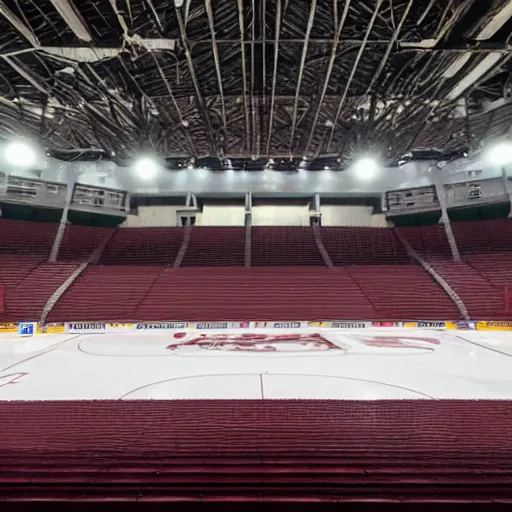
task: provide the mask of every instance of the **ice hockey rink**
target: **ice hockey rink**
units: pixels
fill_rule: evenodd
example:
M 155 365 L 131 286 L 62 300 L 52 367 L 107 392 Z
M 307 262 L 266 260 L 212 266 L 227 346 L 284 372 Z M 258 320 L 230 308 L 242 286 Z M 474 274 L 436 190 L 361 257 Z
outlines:
M 50 334 L 26 338 L 5 334 L 0 336 L 0 400 L 167 399 L 348 399 L 367 400 L 392 399 L 512 399 L 512 332 L 442 331 L 414 329 L 374 329 L 344 330 L 311 328 L 298 330 L 256 330 L 190 331 L 144 333 L 138 332 L 89 335 L 71 334 Z

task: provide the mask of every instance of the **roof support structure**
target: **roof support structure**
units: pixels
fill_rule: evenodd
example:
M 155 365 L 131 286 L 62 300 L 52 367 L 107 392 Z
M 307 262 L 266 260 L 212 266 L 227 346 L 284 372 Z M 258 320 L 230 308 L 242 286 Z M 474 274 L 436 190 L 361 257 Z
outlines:
M 4 56 L 1 57 L 21 76 L 28 82 L 36 89 L 40 92 L 47 96 L 51 96 L 50 95 L 49 91 L 42 86 L 40 80 L 36 80 L 32 75 L 25 70 L 13 60 L 10 57 Z
M 304 149 L 304 155 L 306 155 L 311 145 L 322 106 L 327 90 L 331 74 L 333 69 L 341 34 L 350 8 L 351 0 L 346 0 L 343 11 L 332 45 L 329 61 L 320 96 L 318 100 L 316 109 L 307 140 Z
M 409 3 L 404 11 L 401 19 L 389 42 L 386 52 L 381 61 L 377 70 L 373 75 L 372 79 L 366 93 L 367 95 L 371 93 L 380 76 L 383 71 L 388 60 L 392 50 L 397 41 L 401 31 L 405 23 L 407 17 L 413 5 L 414 0 L 409 0 Z
M 310 10 L 307 28 L 306 31 L 303 49 L 301 56 L 297 86 L 294 100 L 294 104 L 292 116 L 292 122 L 290 140 L 290 152 L 292 153 L 294 149 L 293 144 L 297 121 L 297 115 L 298 105 L 303 76 L 303 74 L 309 46 L 309 41 L 311 32 L 313 25 L 316 10 L 317 0 L 312 0 Z
M 253 16 L 253 20 L 251 24 L 251 64 L 250 85 L 251 107 L 251 117 L 252 121 L 251 132 L 251 142 L 250 149 L 252 154 L 259 154 L 259 139 L 256 132 L 256 112 L 257 100 L 255 94 L 255 53 L 256 31 L 256 22 L 255 18 L 256 8 L 256 0 L 251 0 L 251 4 Z
M 193 63 L 185 27 L 180 8 L 175 6 L 176 15 L 178 20 L 180 34 L 188 68 L 191 75 L 196 96 L 200 109 L 207 131 L 212 151 L 218 153 L 212 128 L 209 116 L 204 98 L 200 89 Z
M 346 84 L 341 98 L 338 105 L 335 116 L 333 121 L 327 146 L 328 149 L 331 144 L 342 109 L 360 61 L 366 47 L 366 42 L 373 28 L 374 24 L 384 0 L 378 0 L 371 19 L 365 34 L 365 37 L 362 44 L 359 49 L 357 56 Z
M 277 0 L 276 5 L 276 20 L 275 24 L 276 38 L 276 42 L 274 46 L 274 57 L 273 70 L 272 87 L 269 120 L 268 132 L 266 148 L 266 154 L 269 155 L 273 128 L 273 122 L 275 103 L 275 95 L 277 79 L 279 48 L 279 36 L 281 28 L 281 23 L 282 9 L 281 0 Z
M 39 46 L 39 41 L 28 26 L 6 6 L 4 2 L 0 0 L 0 15 L 4 16 L 15 29 L 34 47 Z
M 205 0 L 205 4 L 208 20 L 211 35 L 212 39 L 212 47 L 214 59 L 215 68 L 218 82 L 220 98 L 221 98 L 221 111 L 223 126 L 225 131 L 227 132 L 226 110 L 224 97 L 222 75 L 220 67 L 220 63 L 219 54 L 216 42 L 214 17 L 211 0 Z
M 179 117 L 181 125 L 185 131 L 186 136 L 191 150 L 191 155 L 195 158 L 197 158 L 198 154 L 196 146 L 193 139 L 190 134 L 188 128 L 188 124 L 183 117 L 180 109 L 172 90 L 171 86 L 166 78 L 164 73 L 155 56 L 153 54 L 153 58 L 155 62 L 162 80 L 167 90 L 172 102 L 175 109 Z
M 240 32 L 240 46 L 242 67 L 243 83 L 243 97 L 246 131 L 245 129 L 246 141 L 246 149 L 249 150 L 250 146 L 250 118 L 247 97 L 247 79 L 246 74 L 247 70 L 244 41 L 245 37 L 244 17 L 243 6 L 243 0 L 237 0 L 239 26 Z
M 69 0 L 50 0 L 59 14 L 77 37 L 81 40 L 88 42 L 92 42 L 93 39 L 83 19 Z

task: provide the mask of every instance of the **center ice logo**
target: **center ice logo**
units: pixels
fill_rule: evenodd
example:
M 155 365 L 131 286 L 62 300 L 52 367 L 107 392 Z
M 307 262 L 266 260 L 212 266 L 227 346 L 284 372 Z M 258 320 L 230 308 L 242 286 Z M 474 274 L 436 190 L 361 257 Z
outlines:
M 230 334 L 202 334 L 195 336 L 191 339 L 186 340 L 187 333 L 176 333 L 174 336 L 176 341 L 166 348 L 174 351 L 187 349 L 230 351 L 247 352 L 294 352 L 339 350 L 344 348 L 331 342 L 319 334 L 300 334 L 296 333 L 288 334 L 274 334 L 252 333 Z
M 343 353 L 356 354 L 360 351 L 368 353 L 368 349 L 376 349 L 379 353 L 386 349 L 396 350 L 401 349 L 407 349 L 415 351 L 419 349 L 433 349 L 434 344 L 439 346 L 440 342 L 437 338 L 416 336 L 410 337 L 405 335 L 387 336 L 380 336 L 352 334 L 345 334 L 341 337 L 335 337 L 316 333 L 294 333 L 280 334 L 258 333 L 224 333 L 214 334 L 206 333 L 196 334 L 182 332 L 174 334 L 174 342 L 167 346 L 167 349 L 174 351 L 189 350 L 258 353 L 293 353 L 310 351 L 315 352 L 339 351 Z

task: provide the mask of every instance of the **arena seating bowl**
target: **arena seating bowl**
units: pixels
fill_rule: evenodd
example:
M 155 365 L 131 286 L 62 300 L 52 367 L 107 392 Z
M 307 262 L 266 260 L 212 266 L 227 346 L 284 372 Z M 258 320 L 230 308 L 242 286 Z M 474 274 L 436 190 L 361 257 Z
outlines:
M 57 262 L 48 262 L 58 225 L 1 219 L 0 224 L 0 284 L 4 287 L 6 307 L 0 321 L 38 320 L 49 298 L 72 274 L 80 263 L 89 262 L 53 307 L 48 318 L 52 321 L 87 320 L 207 320 L 282 320 L 345 319 L 349 320 L 458 319 L 461 313 L 446 292 L 418 262 L 425 261 L 448 283 L 465 304 L 472 318 L 499 319 L 507 317 L 504 307 L 504 289 L 512 284 L 512 245 L 509 241 L 512 223 L 508 220 L 453 223 L 453 231 L 461 252 L 462 262 L 453 263 L 443 227 L 399 228 L 400 238 L 392 228 L 325 227 L 315 232 L 311 227 L 251 227 L 251 253 L 245 251 L 246 227 L 191 227 L 188 237 L 184 228 L 105 228 L 68 225 L 65 230 Z M 419 257 L 412 259 L 400 237 Z M 465 243 L 470 233 L 476 244 Z

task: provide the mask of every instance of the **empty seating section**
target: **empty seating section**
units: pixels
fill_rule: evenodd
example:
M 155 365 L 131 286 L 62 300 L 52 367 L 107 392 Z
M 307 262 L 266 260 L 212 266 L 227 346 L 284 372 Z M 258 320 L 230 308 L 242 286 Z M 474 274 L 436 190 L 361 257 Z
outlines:
M 468 256 L 465 257 L 466 262 L 493 285 L 501 290 L 507 287 L 512 287 L 512 252 L 507 253 L 503 253 L 483 254 Z
M 181 266 L 244 266 L 245 231 L 245 227 L 193 227 L 191 233 L 189 243 Z
M 5 320 L 10 321 L 28 320 L 35 321 L 39 321 L 43 310 L 48 300 L 59 286 L 69 277 L 76 267 L 76 263 L 62 262 L 55 263 L 42 263 L 32 269 L 18 285 L 14 291 L 7 297 L 6 306 Z
M 36 257 L 23 256 L 0 254 L 0 285 L 4 287 L 5 298 L 4 299 L 7 306 L 16 295 L 16 288 L 25 278 L 41 261 L 41 259 Z M 6 313 L 0 313 L 0 320 L 7 321 Z
M 67 320 L 88 321 L 108 320 L 115 321 L 129 321 L 136 320 L 136 310 L 161 272 L 164 267 L 152 266 L 120 266 L 89 266 L 57 303 L 49 315 L 49 321 L 63 321 Z
M 426 260 L 451 259 L 451 252 L 444 226 L 440 225 L 433 225 L 431 226 L 414 227 L 404 228 L 397 228 L 402 234 L 416 252 Z
M 512 221 L 507 219 L 502 220 L 486 221 L 460 222 L 452 224 L 454 235 L 461 254 L 474 254 L 488 252 L 503 252 L 512 251 Z
M 392 229 L 386 228 L 327 227 L 326 227 L 321 229 L 322 241 L 334 265 L 338 266 L 357 265 L 400 264 L 406 264 L 410 262 L 405 250 L 394 234 Z
M 77 225 L 68 225 L 64 233 L 59 252 L 58 259 L 65 261 L 87 261 L 102 242 L 114 230 L 110 228 L 93 227 Z
M 5 288 L 6 312 L 0 316 L 1 321 L 37 320 L 51 295 L 69 277 L 80 261 L 85 261 L 108 239 L 98 265 L 90 265 L 60 299 L 49 316 L 48 321 L 120 321 L 153 320 L 215 321 L 340 319 L 344 320 L 433 319 L 458 319 L 459 311 L 442 288 L 418 265 L 411 261 L 391 228 L 321 227 L 321 239 L 336 268 L 326 268 L 312 229 L 308 227 L 252 227 L 252 268 L 244 268 L 246 227 L 193 227 L 181 268 L 172 268 L 184 240 L 185 230 L 181 228 L 110 228 L 67 226 L 57 263 L 47 263 L 58 225 L 0 219 L 0 284 Z M 505 220 L 453 223 L 453 230 L 464 261 L 458 264 L 451 261 L 448 243 L 443 227 L 399 228 L 412 247 L 431 264 L 463 300 L 473 318 L 505 318 L 511 314 L 504 312 L 504 288 L 512 285 L 512 221 Z
M 483 253 L 512 251 L 512 220 L 504 219 L 505 220 L 483 221 L 457 222 L 451 223 L 452 231 L 461 256 Z M 405 228 L 398 228 L 416 252 L 428 260 L 451 259 L 451 253 L 444 226 L 440 225 Z
M 16 254 L 34 257 L 48 258 L 58 229 L 58 225 L 54 223 L 48 223 L 0 219 L 0 253 L 7 254 Z
M 142 302 L 136 313 L 136 317 L 147 320 L 215 321 L 222 320 L 304 320 L 332 318 L 360 319 L 375 318 L 376 314 L 367 298 L 343 268 L 310 267 L 256 267 L 252 268 L 236 267 L 165 269 Z M 77 290 L 74 298 L 79 301 L 82 294 Z
M 165 228 L 119 228 L 107 244 L 100 259 L 100 264 L 129 265 L 173 265 L 184 238 L 184 232 L 183 228 Z
M 457 308 L 441 287 L 419 265 L 380 265 L 376 266 L 355 266 L 347 268 L 347 271 L 372 303 L 378 318 L 384 320 L 430 319 L 435 320 L 458 319 L 460 314 Z
M 312 227 L 251 227 L 252 248 L 251 261 L 252 266 L 324 265 L 324 261 L 316 243 Z
M 469 264 L 463 262 L 440 261 L 433 263 L 433 267 L 448 283 L 459 296 L 467 307 L 471 317 L 478 319 L 488 319 L 503 317 L 504 306 L 503 291 L 493 286 L 491 282 Z M 416 302 L 416 295 L 414 299 Z

